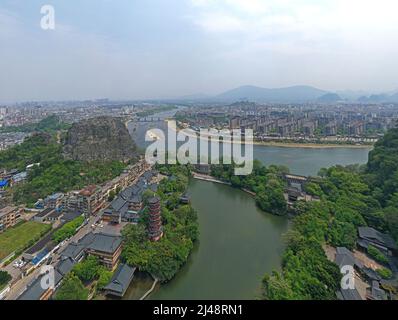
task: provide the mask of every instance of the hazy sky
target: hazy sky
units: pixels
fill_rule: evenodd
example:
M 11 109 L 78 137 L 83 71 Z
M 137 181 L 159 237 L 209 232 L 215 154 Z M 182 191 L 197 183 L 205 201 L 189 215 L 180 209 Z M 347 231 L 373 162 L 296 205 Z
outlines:
M 329 90 L 351 89 L 355 90 L 390 91 L 398 88 L 398 1 L 394 0 L 60 0 L 0 0 L 0 101 L 102 98 L 106 97 L 115 99 L 172 97 L 201 93 L 215 94 L 241 85 L 251 84 L 266 87 L 278 87 L 294 85 L 310 85 Z M 41 5 L 50 4 L 55 7 L 56 29 L 51 31 L 40 29 Z

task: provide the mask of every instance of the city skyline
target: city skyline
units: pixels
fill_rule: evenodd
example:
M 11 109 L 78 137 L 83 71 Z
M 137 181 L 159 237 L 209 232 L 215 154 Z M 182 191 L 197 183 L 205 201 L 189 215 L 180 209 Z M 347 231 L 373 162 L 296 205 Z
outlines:
M 47 2 L 55 8 L 55 30 L 44 31 L 40 27 L 42 1 L 6 1 L 0 5 L 0 41 L 5 44 L 0 54 L 0 102 L 43 100 L 80 100 L 100 98 L 121 99 L 162 99 L 201 94 L 215 95 L 243 85 L 252 85 L 269 88 L 308 85 L 332 92 L 340 90 L 363 90 L 370 93 L 392 92 L 398 88 L 395 76 L 398 66 L 395 62 L 398 46 L 394 39 L 398 33 L 398 23 L 394 17 L 398 4 L 392 0 L 370 1 L 317 1 L 307 0 L 293 1 L 229 0 L 215 1 L 209 0 L 169 1 L 119 1 L 117 7 L 110 1 L 87 1 L 77 4 L 55 0 Z

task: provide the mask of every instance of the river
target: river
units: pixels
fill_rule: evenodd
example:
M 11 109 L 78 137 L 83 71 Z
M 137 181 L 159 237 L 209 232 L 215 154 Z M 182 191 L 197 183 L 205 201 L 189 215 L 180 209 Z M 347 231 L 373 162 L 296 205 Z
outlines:
M 198 213 L 200 228 L 200 239 L 190 257 L 187 263 L 172 281 L 159 287 L 149 298 L 158 299 L 254 299 L 258 296 L 260 283 L 264 274 L 280 268 L 281 257 L 284 247 L 282 236 L 288 229 L 288 222 L 286 218 L 273 216 L 259 210 L 251 196 L 243 192 L 224 185 L 195 180 L 191 179 L 188 191 L 192 199 L 192 205 Z M 366 163 L 369 149 L 345 148 L 334 148 L 316 149 L 261 146 L 254 146 L 254 157 L 267 165 L 274 164 L 288 165 L 292 173 L 306 175 L 316 175 L 320 168 L 338 164 L 345 165 L 357 163 Z M 124 299 L 133 299 L 134 285 L 134 280 L 131 288 L 127 293 Z

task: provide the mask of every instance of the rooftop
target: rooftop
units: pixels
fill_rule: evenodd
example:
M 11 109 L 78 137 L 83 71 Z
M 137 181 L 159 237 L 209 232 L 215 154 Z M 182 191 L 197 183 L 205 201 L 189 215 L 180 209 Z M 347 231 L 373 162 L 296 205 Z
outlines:
M 81 190 L 79 193 L 81 196 L 90 196 L 95 193 L 95 191 L 99 188 L 95 185 L 91 185 Z
M 76 211 L 71 211 L 64 213 L 62 217 L 62 221 L 63 220 L 67 222 L 71 221 L 75 219 L 80 216 L 81 216 L 81 213 Z
M 373 228 L 367 227 L 359 227 L 358 230 L 360 239 L 361 238 L 365 238 L 375 240 L 380 243 L 383 244 L 389 248 L 393 249 L 397 249 L 397 245 L 393 239 L 389 235 L 381 233 Z
M 71 259 L 66 257 L 62 257 L 55 267 L 58 272 L 63 276 L 64 276 L 71 271 L 76 262 Z
M 157 196 L 156 196 L 154 197 L 153 197 L 149 199 L 148 198 L 148 203 L 151 204 L 155 204 L 159 202 L 160 200 L 161 199 Z
M 61 252 L 62 257 L 69 258 L 75 261 L 79 260 L 79 258 L 83 252 L 85 248 L 85 246 L 81 244 L 71 243 L 67 245 L 67 247 Z
M 352 266 L 352 267 L 356 266 L 361 269 L 363 268 L 363 264 L 354 257 L 353 253 L 346 248 L 344 247 L 338 247 L 337 249 L 336 247 L 335 263 L 341 268 L 344 266 Z
M 17 207 L 7 206 L 7 207 L 0 209 L 0 218 L 2 218 L 2 217 L 11 213 L 17 209 Z
M 34 216 L 37 217 L 44 217 L 48 215 L 53 211 L 55 210 L 51 208 L 46 208 L 48 209 L 43 210 L 36 215 Z
M 63 197 L 65 195 L 62 193 L 56 193 L 54 194 L 53 194 L 49 196 L 45 199 L 47 201 L 56 200 Z
M 126 264 L 121 264 L 117 269 L 114 274 L 110 282 L 104 289 L 110 291 L 115 294 L 119 296 L 123 296 L 127 290 L 134 276 L 134 273 L 136 269 L 131 267 Z
M 119 237 L 111 235 L 99 233 L 100 234 L 94 234 L 93 240 L 88 244 L 87 248 L 90 250 L 103 252 L 108 253 L 114 253 L 121 245 L 122 241 L 121 237 Z
M 360 295 L 356 289 L 343 289 L 339 291 L 338 296 L 341 300 L 363 300 Z

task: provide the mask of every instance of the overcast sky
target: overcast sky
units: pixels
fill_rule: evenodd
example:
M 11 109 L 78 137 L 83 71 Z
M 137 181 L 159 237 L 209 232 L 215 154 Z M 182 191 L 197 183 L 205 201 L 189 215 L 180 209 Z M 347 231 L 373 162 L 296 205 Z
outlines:
M 173 97 L 199 93 L 214 94 L 242 85 L 254 85 L 266 87 L 280 87 L 294 85 L 310 85 L 330 91 L 345 89 L 357 90 L 388 91 L 398 89 L 398 1 L 393 0 L 59 0 L 0 0 L 0 101 L 104 98 L 121 99 L 130 98 L 135 99 Z M 56 29 L 49 31 L 40 29 L 40 9 L 43 4 L 52 4 L 55 9 Z

